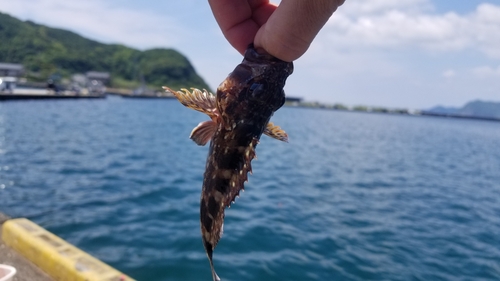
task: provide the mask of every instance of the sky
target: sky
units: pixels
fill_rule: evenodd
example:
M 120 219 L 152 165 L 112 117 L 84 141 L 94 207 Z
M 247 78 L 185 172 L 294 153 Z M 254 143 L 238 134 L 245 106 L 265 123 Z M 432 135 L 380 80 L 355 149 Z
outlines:
M 305 55 L 295 61 L 294 73 L 288 78 L 285 91 L 288 96 L 301 97 L 305 100 L 332 104 L 339 103 L 349 106 L 364 105 L 394 108 L 425 109 L 438 105 L 459 107 L 472 100 L 480 100 L 500 102 L 500 0 L 481 1 L 477 0 L 346 0 L 345 4 L 338 9 L 320 32 Z M 184 54 L 211 88 L 215 89 L 243 58 L 233 49 L 225 39 L 214 19 L 207 0 L 155 0 L 143 1 L 121 0 L 94 0 L 78 1 L 56 0 L 0 0 L 0 11 L 21 19 L 72 31 L 91 39 L 105 43 L 117 43 L 143 50 L 154 48 L 173 48 Z

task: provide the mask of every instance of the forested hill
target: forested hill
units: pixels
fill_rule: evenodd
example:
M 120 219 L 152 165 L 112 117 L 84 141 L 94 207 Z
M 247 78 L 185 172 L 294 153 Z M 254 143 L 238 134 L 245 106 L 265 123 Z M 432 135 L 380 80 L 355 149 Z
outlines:
M 24 64 L 29 79 L 37 79 L 42 81 L 52 74 L 58 73 L 66 78 L 75 73 L 84 73 L 88 71 L 100 71 L 112 73 L 111 86 L 132 88 L 138 85 L 143 77 L 147 85 L 157 87 L 168 85 L 175 88 L 182 87 L 188 87 L 208 88 L 207 84 L 195 71 L 188 59 L 174 49 L 154 49 L 141 51 L 117 44 L 105 44 L 90 40 L 72 32 L 40 25 L 30 21 L 22 21 L 11 16 L 0 12 L 0 62 L 19 63 Z

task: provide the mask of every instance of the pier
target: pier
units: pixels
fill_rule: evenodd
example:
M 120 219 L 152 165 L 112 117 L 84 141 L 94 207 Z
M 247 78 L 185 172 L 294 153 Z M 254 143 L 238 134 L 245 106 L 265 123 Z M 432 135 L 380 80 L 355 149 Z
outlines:
M 22 89 L 16 89 L 11 92 L 0 92 L 0 101 L 11 100 L 22 100 L 45 99 L 68 99 L 91 98 L 105 98 L 105 95 L 101 94 L 94 94 L 90 93 L 84 94 L 79 94 L 73 91 L 67 91 L 55 92 L 50 90 L 42 89 Z
M 1 213 L 0 214 L 0 264 L 4 264 L 12 266 L 17 270 L 15 277 L 17 281 L 55 281 L 53 279 L 35 265 L 13 249 L 8 246 L 3 242 L 2 235 L 3 226 L 4 222 L 10 219 L 9 217 Z
M 135 281 L 129 277 L 86 253 L 53 234 L 31 221 L 24 218 L 12 219 L 0 212 L 0 264 L 4 264 L 12 266 L 18 270 L 13 280 L 20 281 L 65 281 L 70 280 L 93 281 Z

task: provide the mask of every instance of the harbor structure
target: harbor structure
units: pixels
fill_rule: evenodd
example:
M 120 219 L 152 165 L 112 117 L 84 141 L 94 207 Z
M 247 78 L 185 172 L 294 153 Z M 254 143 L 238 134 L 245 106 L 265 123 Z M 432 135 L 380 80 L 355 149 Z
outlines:
M 18 78 L 22 76 L 24 73 L 24 66 L 21 64 L 8 63 L 4 63 L 0 62 L 0 77 L 14 77 Z
M 19 79 L 24 73 L 24 66 L 20 64 L 8 63 L 0 63 L 0 93 L 13 93 Z
M 87 87 L 90 93 L 99 94 L 104 94 L 106 91 L 106 86 L 109 85 L 110 79 L 110 73 L 106 72 L 105 72 L 90 71 L 86 73 L 87 83 Z

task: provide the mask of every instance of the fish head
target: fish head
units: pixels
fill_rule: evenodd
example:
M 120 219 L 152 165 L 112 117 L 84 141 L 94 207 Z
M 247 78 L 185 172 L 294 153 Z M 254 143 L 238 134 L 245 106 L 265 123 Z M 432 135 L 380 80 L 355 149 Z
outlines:
M 260 111 L 273 113 L 281 107 L 285 101 L 284 86 L 287 78 L 293 71 L 293 63 L 283 61 L 271 55 L 255 49 L 251 44 L 246 52 L 243 60 L 226 79 L 222 82 L 217 91 L 217 99 L 218 109 L 222 114 L 227 113 L 233 118 L 242 117 L 250 112 Z

